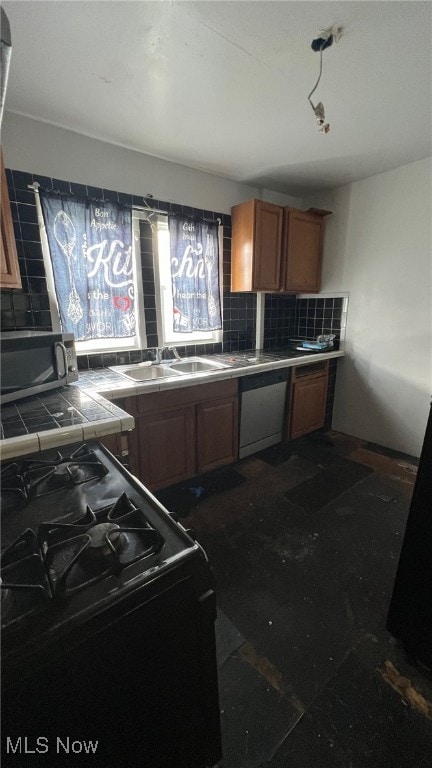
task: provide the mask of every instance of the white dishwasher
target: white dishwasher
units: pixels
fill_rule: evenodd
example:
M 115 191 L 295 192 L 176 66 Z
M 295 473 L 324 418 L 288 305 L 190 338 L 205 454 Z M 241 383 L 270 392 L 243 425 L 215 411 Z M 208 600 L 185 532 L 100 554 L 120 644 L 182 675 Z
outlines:
M 278 443 L 282 440 L 283 422 L 285 407 L 287 382 L 289 375 L 289 368 L 248 375 L 241 379 L 241 401 L 239 457 L 240 459 Z

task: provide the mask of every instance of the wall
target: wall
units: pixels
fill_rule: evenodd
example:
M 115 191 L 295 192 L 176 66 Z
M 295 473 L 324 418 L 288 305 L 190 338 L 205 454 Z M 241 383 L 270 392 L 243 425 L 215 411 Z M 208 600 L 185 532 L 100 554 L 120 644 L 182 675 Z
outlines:
M 311 198 L 310 204 L 328 208 L 335 212 L 326 222 L 322 292 L 350 291 L 345 351 L 347 355 L 338 370 L 333 421 L 334 429 L 416 456 L 420 454 L 431 396 L 432 363 L 431 316 L 431 212 L 432 208 L 431 189 L 432 168 L 430 158 L 342 187 L 330 194 Z
M 125 192 L 134 195 L 152 196 L 157 199 L 229 214 L 233 205 L 259 195 L 259 188 L 235 182 L 207 173 L 87 137 L 77 133 L 6 112 L 3 120 L 1 141 L 3 146 L 5 163 L 7 167 L 87 185 Z M 301 199 L 294 197 L 289 197 L 276 193 L 279 203 L 301 207 Z

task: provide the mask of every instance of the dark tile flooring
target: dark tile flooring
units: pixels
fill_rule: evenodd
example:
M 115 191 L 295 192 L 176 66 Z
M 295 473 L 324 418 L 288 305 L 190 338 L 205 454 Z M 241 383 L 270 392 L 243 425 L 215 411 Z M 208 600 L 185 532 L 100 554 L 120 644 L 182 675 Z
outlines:
M 219 610 L 217 632 L 221 715 L 225 768 L 432 768 L 432 676 L 409 659 L 384 628 L 416 473 L 416 460 L 337 433 L 318 433 L 283 446 L 277 446 L 195 481 L 158 494 L 171 511 L 177 511 L 203 544 L 215 573 Z

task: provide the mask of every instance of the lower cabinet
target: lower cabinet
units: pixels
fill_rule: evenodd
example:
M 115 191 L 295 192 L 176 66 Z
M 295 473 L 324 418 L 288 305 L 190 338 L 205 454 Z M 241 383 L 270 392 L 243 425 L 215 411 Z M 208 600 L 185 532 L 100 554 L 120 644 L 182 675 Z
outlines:
M 236 396 L 210 403 L 202 403 L 197 406 L 197 473 L 208 471 L 222 465 L 235 462 L 238 457 L 238 401 Z
M 293 369 L 290 394 L 290 404 L 288 422 L 288 439 L 294 439 L 323 427 L 325 420 L 326 403 L 328 382 L 328 361 L 314 364 Z
M 151 490 L 162 489 L 214 468 L 236 461 L 238 457 L 238 408 L 237 379 L 190 387 L 145 394 L 125 400 L 124 409 L 135 417 L 135 429 L 128 435 L 129 451 L 129 463 L 131 470 Z
M 138 417 L 135 428 L 137 432 L 139 452 L 136 461 L 134 460 L 132 466 L 136 465 L 137 473 L 150 488 L 154 489 L 177 483 L 188 477 L 193 476 L 195 468 L 195 423 L 193 406 L 169 410 L 163 410 L 159 413 Z

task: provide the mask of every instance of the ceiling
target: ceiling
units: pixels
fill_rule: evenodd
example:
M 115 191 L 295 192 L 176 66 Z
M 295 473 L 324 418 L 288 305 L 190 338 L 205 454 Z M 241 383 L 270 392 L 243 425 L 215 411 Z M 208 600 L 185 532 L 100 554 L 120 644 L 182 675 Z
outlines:
M 243 182 L 293 194 L 310 189 L 331 188 L 429 156 L 432 136 L 431 53 L 431 2 L 303 2 L 260 0 L 177 2 L 173 0 L 104 2 L 13 0 L 2 3 L 10 21 L 12 37 L 12 59 L 5 111 L 22 114 L 115 144 Z M 330 133 L 320 133 L 307 97 L 318 77 L 320 56 L 311 49 L 311 40 L 334 23 L 343 26 L 342 38 L 323 53 L 323 75 L 312 100 L 324 102 Z

